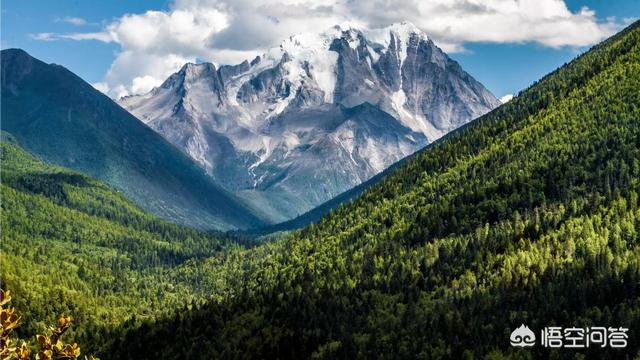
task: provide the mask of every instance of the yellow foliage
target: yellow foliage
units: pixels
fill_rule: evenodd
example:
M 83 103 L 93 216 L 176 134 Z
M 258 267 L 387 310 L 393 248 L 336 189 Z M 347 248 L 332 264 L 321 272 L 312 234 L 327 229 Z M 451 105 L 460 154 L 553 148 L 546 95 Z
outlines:
M 35 357 L 36 360 L 75 360 L 79 358 L 81 351 L 77 343 L 67 344 L 60 339 L 63 334 L 68 330 L 72 323 L 72 317 L 62 314 L 59 318 L 56 327 L 50 327 L 51 335 L 40 334 L 36 335 L 37 344 L 39 349 Z M 31 352 L 27 343 L 23 340 L 20 346 L 15 345 L 11 335 L 12 331 L 19 326 L 20 317 L 15 313 L 15 308 L 7 306 L 11 299 L 10 291 L 0 290 L 0 305 L 2 308 L 0 312 L 0 330 L 1 334 L 0 353 L 0 360 L 10 359 L 31 360 Z M 91 356 L 85 356 L 85 360 L 99 360 Z

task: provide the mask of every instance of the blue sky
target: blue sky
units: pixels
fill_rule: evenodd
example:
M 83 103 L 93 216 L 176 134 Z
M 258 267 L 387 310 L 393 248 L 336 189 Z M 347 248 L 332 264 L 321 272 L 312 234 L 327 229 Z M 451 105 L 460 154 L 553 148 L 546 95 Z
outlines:
M 74 32 L 81 28 L 97 31 L 110 20 L 126 13 L 144 12 L 149 9 L 162 9 L 168 7 L 168 1 L 121 1 L 99 0 L 92 1 L 72 0 L 3 0 L 2 5 L 1 40 L 2 48 L 20 48 L 25 50 L 35 57 L 48 63 L 56 63 L 65 66 L 87 81 L 93 83 L 101 80 L 109 66 L 112 62 L 119 47 L 116 43 L 107 43 L 96 41 L 79 42 L 70 40 L 66 41 L 43 41 L 32 39 L 29 34 L 52 32 Z M 60 21 L 66 17 L 76 17 L 84 19 L 89 23 L 85 26 L 79 26 Z
M 478 43 L 465 46 L 471 51 L 467 54 L 450 54 L 457 61 L 479 81 L 492 91 L 497 96 L 508 94 L 514 94 L 527 87 L 540 78 L 590 48 L 590 46 L 578 47 L 549 48 L 538 44 L 496 44 Z M 640 18 L 640 0 L 603 0 L 581 1 L 572 0 L 566 2 L 571 11 L 578 11 L 583 5 L 595 10 L 598 17 L 604 18 L 614 16 L 620 20 L 631 18 Z
M 116 96 L 115 88 L 119 86 L 127 92 L 143 91 L 160 81 L 184 61 L 207 60 L 219 63 L 231 63 L 250 56 L 278 43 L 287 34 L 320 29 L 327 24 L 346 21 L 371 27 L 384 26 L 407 17 L 426 32 L 469 72 L 498 96 L 518 92 L 542 76 L 575 57 L 610 32 L 627 24 L 631 19 L 640 17 L 640 0 L 592 1 L 566 0 L 537 0 L 544 8 L 531 10 L 531 1 L 519 9 L 505 10 L 504 25 L 500 25 L 503 18 L 494 18 L 489 25 L 469 29 L 454 20 L 468 13 L 470 18 L 483 11 L 497 11 L 478 7 L 475 0 L 459 0 L 456 8 L 444 9 L 439 0 L 431 0 L 433 7 L 423 10 L 434 17 L 417 14 L 410 0 L 396 3 L 396 8 L 406 6 L 407 12 L 395 11 L 393 17 L 378 6 L 368 9 L 373 0 L 365 3 L 312 0 L 291 7 L 291 0 L 284 0 L 290 8 L 303 13 L 305 18 L 300 20 L 300 14 L 275 10 L 278 0 L 263 0 L 259 1 L 237 0 L 108 1 L 104 0 L 4 0 L 2 5 L 1 40 L 2 48 L 22 48 L 43 61 L 61 64 L 91 83 L 102 83 Z M 191 16 L 177 39 L 174 34 L 158 35 L 147 44 L 143 34 L 141 39 L 134 37 L 145 31 L 157 34 L 164 27 L 185 24 L 177 14 Z M 548 19 L 558 16 L 553 11 L 566 15 L 568 20 L 560 24 Z M 521 16 L 522 27 L 513 25 L 507 18 Z M 217 28 L 204 38 L 198 36 L 204 29 Z M 492 0 L 500 10 L 499 0 Z M 147 13 L 154 9 L 159 13 Z M 435 8 L 442 13 L 434 14 Z

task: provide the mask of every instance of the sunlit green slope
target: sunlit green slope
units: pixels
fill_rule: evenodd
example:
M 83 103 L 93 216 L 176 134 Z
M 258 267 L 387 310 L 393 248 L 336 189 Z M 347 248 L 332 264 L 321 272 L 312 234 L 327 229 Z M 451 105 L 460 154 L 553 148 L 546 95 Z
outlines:
M 0 273 L 3 287 L 13 293 L 13 302 L 22 316 L 20 332 L 29 335 L 45 330 L 45 325 L 53 323 L 59 313 L 71 314 L 76 320 L 69 339 L 80 340 L 86 350 L 98 349 L 111 341 L 110 331 L 132 317 L 143 319 L 153 314 L 170 313 L 174 307 L 181 306 L 216 293 L 216 287 L 202 278 L 212 278 L 201 265 L 205 258 L 215 255 L 222 258 L 236 246 L 224 236 L 208 234 L 168 223 L 144 212 L 113 190 L 98 181 L 76 172 L 43 163 L 14 144 L 8 134 L 2 135 L 10 140 L 1 142 L 1 206 Z M 86 337 L 99 340 L 91 343 Z
M 449 136 L 446 140 L 423 151 L 349 205 L 340 208 L 317 224 L 272 244 L 245 252 L 234 260 L 246 272 L 235 295 L 145 326 L 122 337 L 109 356 L 119 358 L 453 358 L 575 358 L 575 350 L 548 350 L 539 345 L 525 350 L 509 347 L 510 331 L 524 323 L 539 333 L 544 326 L 622 326 L 630 329 L 628 347 L 620 350 L 594 347 L 578 351 L 594 359 L 632 357 L 640 348 L 640 213 L 638 197 L 640 190 L 640 28 L 637 23 L 544 78 L 505 105 Z

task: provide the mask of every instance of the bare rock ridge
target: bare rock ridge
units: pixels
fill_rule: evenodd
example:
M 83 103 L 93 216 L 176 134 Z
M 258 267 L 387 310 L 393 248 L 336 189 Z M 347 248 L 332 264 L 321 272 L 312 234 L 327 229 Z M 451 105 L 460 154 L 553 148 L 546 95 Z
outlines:
M 314 207 L 363 182 L 450 131 L 497 107 L 500 103 L 490 92 L 439 49 L 429 37 L 410 23 L 403 22 L 382 29 L 362 30 L 337 26 L 318 34 L 300 34 L 291 37 L 261 56 L 234 66 L 225 65 L 218 68 L 211 63 L 187 64 L 148 94 L 121 98 L 120 104 L 202 165 L 218 184 L 239 195 L 275 222 L 289 219 Z

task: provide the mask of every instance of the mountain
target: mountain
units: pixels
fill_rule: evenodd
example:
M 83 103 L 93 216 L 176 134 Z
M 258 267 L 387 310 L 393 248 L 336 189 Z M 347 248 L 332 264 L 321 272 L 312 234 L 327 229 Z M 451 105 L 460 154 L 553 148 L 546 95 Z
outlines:
M 44 63 L 32 57 L 22 50 L 8 49 L 1 52 L 2 90 L 1 128 L 14 136 L 22 147 L 47 161 L 85 172 L 117 188 L 142 207 L 172 221 L 202 228 L 231 229 L 255 227 L 266 223 L 239 199 L 215 184 L 199 165 L 114 102 L 62 66 Z
M 271 225 L 261 228 L 254 228 L 247 231 L 241 231 L 237 233 L 254 236 L 262 236 L 285 231 L 289 231 L 303 228 L 308 225 L 316 223 L 336 209 L 357 198 L 369 188 L 374 186 L 384 180 L 386 176 L 393 173 L 396 169 L 412 159 L 415 156 L 419 155 L 419 152 L 408 156 L 390 166 L 386 169 L 361 184 L 350 189 L 333 198 L 305 213 L 290 220 Z M 470 125 L 472 122 L 464 125 L 448 133 L 437 140 L 427 145 L 427 147 L 435 145 L 445 140 L 459 131 L 463 131 L 465 127 Z
M 236 246 L 234 239 L 171 224 L 145 212 L 102 182 L 75 171 L 45 163 L 23 150 L 9 134 L 3 133 L 3 140 L 0 144 L 0 157 L 2 168 L 0 225 L 2 229 L 0 241 L 0 273 L 3 288 L 14 293 L 14 303 L 21 316 L 20 336 L 27 340 L 47 324 L 55 323 L 59 314 L 72 314 L 76 324 L 67 334 L 69 340 L 74 340 L 96 351 L 112 342 L 108 332 L 120 326 L 134 314 L 141 316 L 166 313 L 168 309 L 183 306 L 188 300 L 205 298 L 217 285 L 204 280 L 208 270 L 202 260 L 212 256 L 221 257 Z M 98 334 L 104 337 L 97 342 L 90 342 Z
M 534 359 L 635 359 L 640 352 L 640 199 L 640 21 L 548 75 L 509 102 L 411 158 L 355 200 L 315 224 L 227 260 L 227 269 L 242 269 L 241 274 L 219 277 L 231 295 L 197 307 L 183 307 L 173 317 L 153 319 L 121 336 L 109 354 L 112 359 L 243 358 L 317 358 Z M 534 346 L 524 349 L 510 346 L 510 334 L 524 324 L 538 337 L 546 327 L 583 328 L 602 326 L 624 339 L 624 348 L 599 343 L 576 349 L 544 347 L 539 337 Z
M 436 46 L 431 39 L 410 23 L 400 23 L 383 29 L 369 30 L 335 27 L 318 34 L 301 34 L 293 36 L 263 55 L 237 65 L 217 67 L 211 63 L 187 64 L 158 87 L 147 94 L 122 98 L 120 104 L 202 165 L 221 186 L 239 194 L 271 217 L 274 222 L 292 218 L 364 182 L 387 167 L 461 125 L 501 104 L 493 95 Z
M 324 217 L 330 214 L 331 212 L 357 198 L 369 188 L 379 183 L 388 175 L 392 173 L 395 169 L 411 159 L 415 153 L 393 164 L 383 171 L 374 176 L 368 180 L 352 188 L 306 212 L 292 219 L 260 228 L 255 228 L 244 231 L 236 232 L 240 234 L 259 237 L 272 234 L 304 228 L 306 226 L 317 223 Z M 450 133 L 427 146 L 430 146 L 442 140 L 452 133 Z

